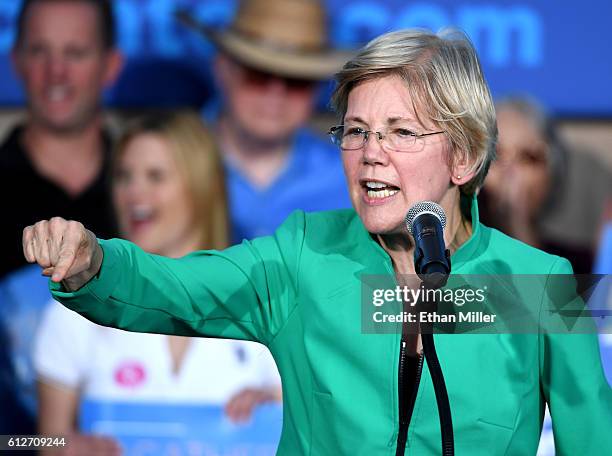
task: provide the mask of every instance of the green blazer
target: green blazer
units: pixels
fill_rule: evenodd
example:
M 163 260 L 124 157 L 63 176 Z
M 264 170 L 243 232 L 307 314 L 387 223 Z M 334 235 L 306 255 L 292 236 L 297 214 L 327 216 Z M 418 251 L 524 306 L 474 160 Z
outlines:
M 395 455 L 398 433 L 398 358 L 401 334 L 364 334 L 361 330 L 361 274 L 393 274 L 392 262 L 384 250 L 373 240 L 353 210 L 312 213 L 294 212 L 273 236 L 255 239 L 221 251 L 199 251 L 178 260 L 147 254 L 130 242 L 119 240 L 99 241 L 105 255 L 99 275 L 75 293 L 65 292 L 59 284 L 50 283 L 54 298 L 96 323 L 132 331 L 253 340 L 265 344 L 273 354 L 282 377 L 284 418 L 278 455 Z M 558 455 L 612 455 L 612 392 L 603 375 L 597 340 L 593 334 L 465 334 L 459 335 L 437 334 L 435 340 L 450 399 L 457 455 L 535 455 L 538 444 L 546 401 L 550 407 Z M 452 255 L 453 274 L 542 274 L 571 273 L 569 262 L 525 245 L 479 223 L 477 205 L 471 208 L 473 236 Z M 406 455 L 441 455 L 441 444 L 437 406 L 429 372 L 424 364 L 408 432 Z M 541 306 L 541 298 L 528 305 Z

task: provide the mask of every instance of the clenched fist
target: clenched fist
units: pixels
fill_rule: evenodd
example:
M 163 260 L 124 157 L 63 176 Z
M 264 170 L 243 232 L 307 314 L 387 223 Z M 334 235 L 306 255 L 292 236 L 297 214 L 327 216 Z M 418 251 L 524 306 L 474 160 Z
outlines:
M 98 273 L 102 263 L 103 253 L 93 233 L 85 228 L 81 223 L 74 221 L 68 221 L 58 216 L 48 220 L 39 221 L 34 225 L 26 227 L 23 232 L 23 249 L 26 260 L 31 263 L 38 263 L 43 269 L 43 275 L 50 276 L 54 282 L 63 281 L 64 287 L 71 291 L 78 290 L 94 276 Z

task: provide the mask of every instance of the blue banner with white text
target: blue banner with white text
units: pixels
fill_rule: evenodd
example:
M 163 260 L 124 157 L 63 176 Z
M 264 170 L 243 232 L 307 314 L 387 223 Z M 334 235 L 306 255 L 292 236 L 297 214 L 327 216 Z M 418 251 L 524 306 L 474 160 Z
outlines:
M 222 456 L 229 455 L 252 456 L 271 456 L 275 454 L 282 427 L 282 405 L 262 405 L 256 408 L 250 420 L 243 423 L 234 423 L 224 413 L 222 406 L 204 405 L 127 402 L 122 403 L 88 399 L 80 407 L 80 428 L 83 433 L 109 436 L 118 440 L 125 456 L 167 456 Z
M 455 26 L 466 31 L 479 51 L 486 75 L 496 97 L 517 93 L 531 94 L 556 114 L 572 116 L 603 117 L 612 116 L 612 91 L 608 88 L 612 77 L 612 63 L 607 35 L 612 15 L 612 2 L 591 0 L 579 2 L 572 0 L 473 1 L 451 0 L 421 1 L 393 0 L 326 0 L 330 18 L 331 42 L 339 47 L 355 47 L 384 32 L 407 27 L 424 27 L 434 30 L 447 26 Z M 200 106 L 213 93 L 209 63 L 213 48 L 196 33 L 186 29 L 173 18 L 173 11 L 179 7 L 191 10 L 196 17 L 210 24 L 227 24 L 234 12 L 236 0 L 115 0 L 120 46 L 128 58 L 128 64 L 118 84 L 108 95 L 108 104 L 118 107 L 132 107 L 185 105 Z M 0 106 L 14 106 L 24 103 L 23 93 L 10 64 L 10 52 L 15 33 L 14 22 L 21 0 L 1 0 L 0 5 Z

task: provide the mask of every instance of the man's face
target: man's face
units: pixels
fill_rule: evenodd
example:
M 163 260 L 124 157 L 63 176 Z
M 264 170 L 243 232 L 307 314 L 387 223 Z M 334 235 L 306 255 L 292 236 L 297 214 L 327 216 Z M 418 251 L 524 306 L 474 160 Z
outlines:
M 225 96 L 229 120 L 236 123 L 238 128 L 250 136 L 262 142 L 275 142 L 287 140 L 295 131 L 307 121 L 313 110 L 315 99 L 316 83 L 309 81 L 283 78 L 248 68 L 223 56 L 219 56 L 217 62 L 217 75 Z
M 92 4 L 71 1 L 41 2 L 33 4 L 28 12 L 24 26 L 23 39 L 14 50 L 13 57 L 16 68 L 25 85 L 32 121 L 54 130 L 68 132 L 78 130 L 88 125 L 97 114 L 103 89 L 116 79 L 121 65 L 121 59 L 117 52 L 105 49 L 103 45 L 98 18 L 98 12 Z

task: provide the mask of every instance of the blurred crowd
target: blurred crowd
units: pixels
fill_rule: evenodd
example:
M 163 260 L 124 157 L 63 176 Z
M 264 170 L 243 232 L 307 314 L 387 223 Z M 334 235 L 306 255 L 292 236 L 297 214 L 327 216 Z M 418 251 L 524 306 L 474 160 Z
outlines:
M 215 45 L 216 54 L 211 71 L 218 92 L 201 113 L 180 110 L 149 112 L 110 129 L 102 107 L 102 92 L 115 83 L 125 62 L 116 43 L 112 0 L 24 0 L 19 14 L 12 59 L 27 96 L 26 116 L 2 140 L 0 147 L 0 186 L 4 199 L 1 231 L 0 284 L 0 434 L 71 435 L 75 454 L 117 454 L 120 447 L 112 437 L 81 433 L 78 412 L 84 400 L 221 406 L 231 421 L 246 421 L 258 405 L 282 402 L 280 377 L 266 347 L 247 341 L 212 340 L 148 334 L 130 334 L 96 325 L 52 301 L 39 268 L 25 264 L 20 239 L 24 227 L 55 216 L 79 221 L 101 238 L 121 237 L 132 241 L 147 252 L 177 258 L 199 249 L 221 249 L 244 240 L 270 234 L 294 210 L 318 211 L 350 207 L 339 153 L 324 135 L 307 127 L 315 113 L 315 103 L 322 84 L 341 68 L 350 53 L 329 48 L 324 6 L 312 0 L 242 0 L 230 26 L 222 30 L 200 24 L 184 11 L 175 19 Z M 576 273 L 612 273 L 612 178 L 610 170 L 589 153 L 566 143 L 543 107 L 529 97 L 516 97 L 498 100 L 498 154 L 478 198 L 482 222 L 518 239 L 570 260 Z

